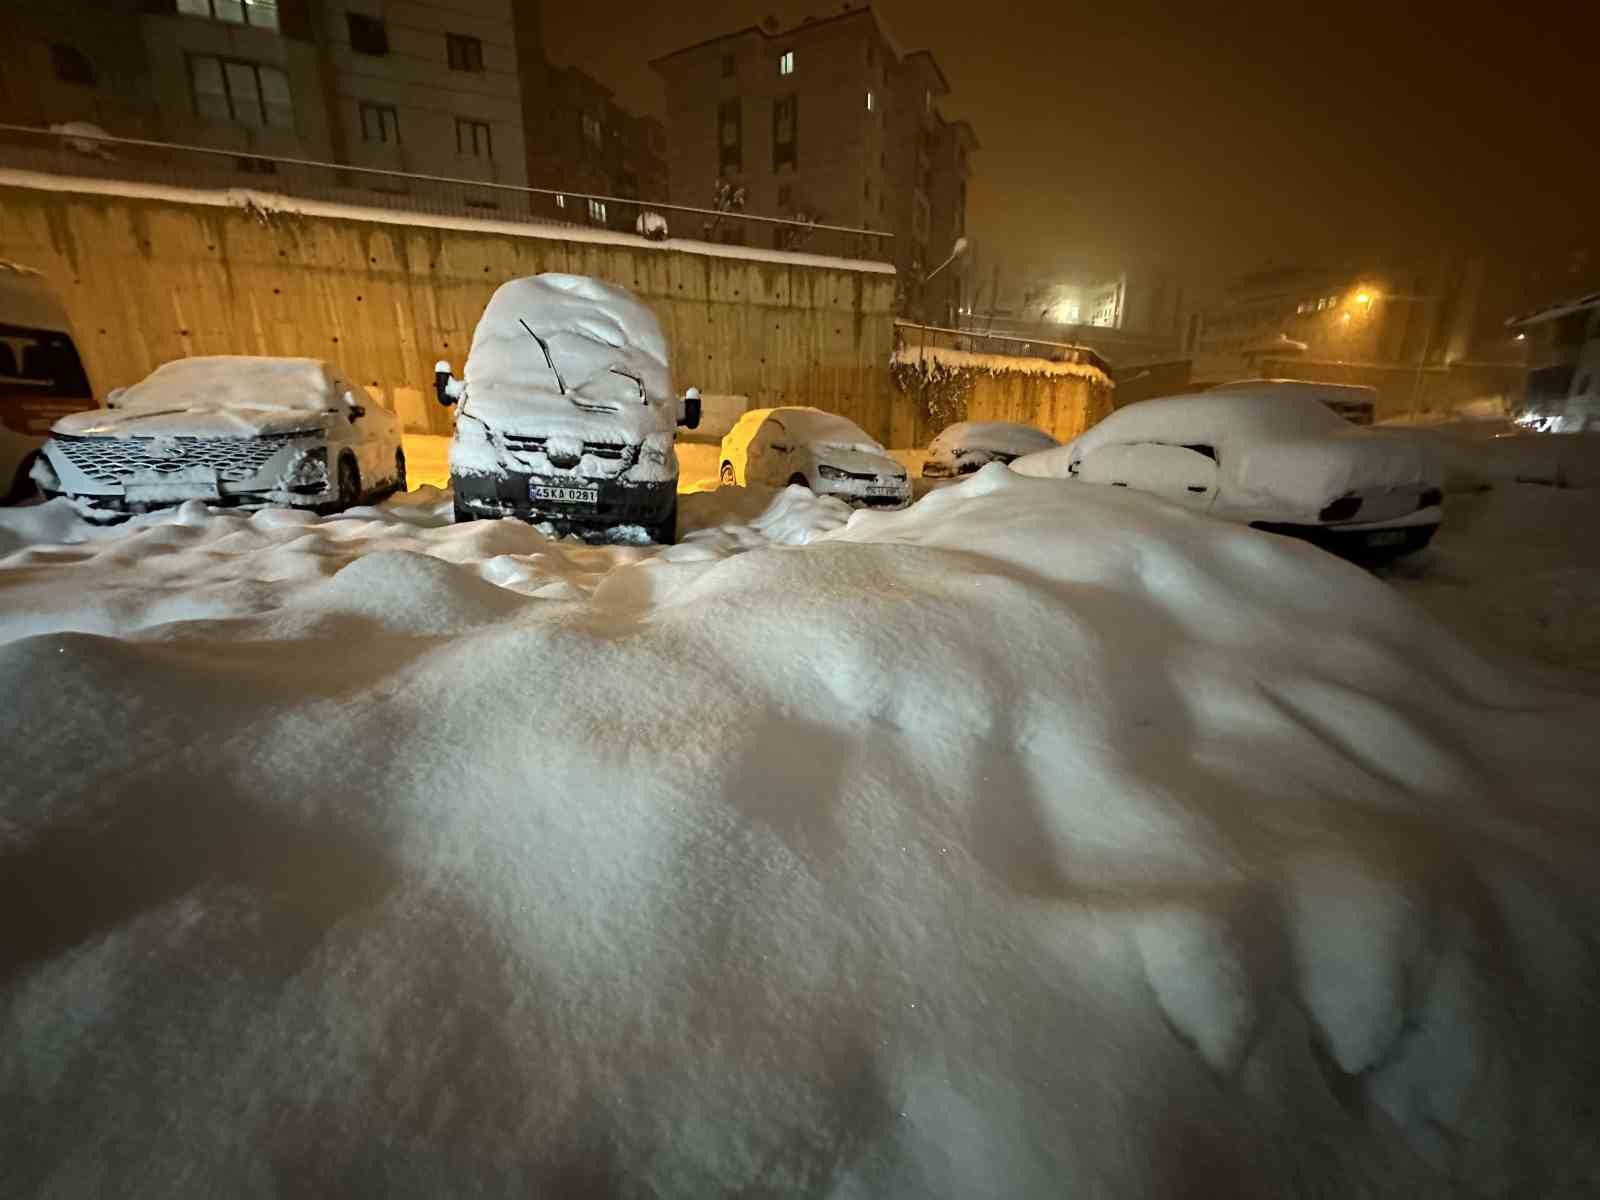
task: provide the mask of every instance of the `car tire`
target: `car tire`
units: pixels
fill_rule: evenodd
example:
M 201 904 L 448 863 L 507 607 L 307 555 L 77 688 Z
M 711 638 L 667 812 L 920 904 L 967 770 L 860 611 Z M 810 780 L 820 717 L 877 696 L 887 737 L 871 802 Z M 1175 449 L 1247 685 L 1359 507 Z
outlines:
M 362 499 L 361 482 L 359 469 L 353 457 L 346 454 L 340 458 L 337 471 L 338 489 L 336 504 L 339 512 L 359 505 Z
M 478 519 L 477 515 L 463 506 L 459 502 L 454 504 L 454 523 L 464 523 L 474 521 Z
M 725 461 L 721 464 L 719 479 L 720 479 L 720 486 L 731 487 L 737 486 L 737 481 L 736 474 L 731 462 Z
M 677 522 L 677 503 L 675 498 L 670 510 L 663 520 L 646 528 L 653 542 L 660 545 L 672 545 L 676 542 Z
M 395 481 L 393 490 L 395 494 L 402 494 L 408 491 L 408 487 L 405 456 L 403 450 L 397 450 L 395 455 L 396 467 Z
M 38 458 L 38 452 L 34 451 L 24 456 L 17 469 L 6 493 L 0 500 L 0 504 L 9 505 L 22 504 L 41 496 L 40 490 L 31 477 L 32 469 Z

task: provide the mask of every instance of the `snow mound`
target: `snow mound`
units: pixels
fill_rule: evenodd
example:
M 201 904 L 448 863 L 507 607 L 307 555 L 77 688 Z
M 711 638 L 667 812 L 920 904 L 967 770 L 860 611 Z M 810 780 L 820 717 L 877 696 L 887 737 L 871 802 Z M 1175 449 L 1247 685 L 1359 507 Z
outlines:
M 991 467 L 900 512 L 856 512 L 828 531 L 796 490 L 684 498 L 687 544 L 657 552 L 553 543 L 525 527 L 360 509 L 340 520 L 199 512 L 73 547 L 34 546 L 0 561 L 0 680 L 7 769 L 0 781 L 1 1159 L 17 1194 L 143 1189 L 164 1195 L 225 1195 L 280 1179 L 309 1194 L 1040 1196 L 1302 1195 L 1583 1194 L 1595 1181 L 1596 1010 L 1597 705 L 1503 673 L 1440 632 L 1381 581 L 1300 543 L 1202 519 L 1123 489 L 1065 488 Z M 789 521 L 804 534 L 707 554 L 708 543 Z

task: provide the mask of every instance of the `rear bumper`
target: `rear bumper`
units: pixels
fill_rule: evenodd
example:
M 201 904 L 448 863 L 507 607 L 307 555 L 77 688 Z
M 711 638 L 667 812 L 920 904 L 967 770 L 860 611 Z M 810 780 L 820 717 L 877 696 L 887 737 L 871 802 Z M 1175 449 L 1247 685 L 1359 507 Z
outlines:
M 1428 545 L 1439 528 L 1439 519 L 1436 511 L 1432 522 L 1400 525 L 1331 527 L 1254 521 L 1250 527 L 1267 532 L 1298 538 L 1343 557 L 1359 561 L 1387 560 L 1420 551 Z
M 559 534 L 597 532 L 623 525 L 635 525 L 647 528 L 661 525 L 673 517 L 676 510 L 677 481 L 645 482 L 626 482 L 533 477 L 522 473 L 499 476 L 451 474 L 451 484 L 458 513 L 481 519 L 510 518 L 554 527 Z M 536 483 L 560 486 L 584 485 L 598 483 L 597 501 L 594 505 L 531 500 L 531 490 Z

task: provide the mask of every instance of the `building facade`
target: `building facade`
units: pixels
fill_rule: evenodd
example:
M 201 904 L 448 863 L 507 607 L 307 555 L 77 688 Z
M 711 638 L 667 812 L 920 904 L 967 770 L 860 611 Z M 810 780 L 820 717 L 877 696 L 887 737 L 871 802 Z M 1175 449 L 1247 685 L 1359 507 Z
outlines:
M 1557 432 L 1600 431 L 1600 292 L 1593 292 L 1524 317 L 1513 324 L 1527 348 L 1527 372 L 1519 405 L 1520 418 L 1525 423 L 1542 430 Z
M 861 8 L 784 29 L 772 21 L 679 50 L 651 63 L 665 83 L 669 143 L 668 172 L 672 197 L 681 204 L 714 206 L 717 198 L 737 193 L 750 213 L 885 231 L 894 236 L 881 255 L 893 260 L 900 274 L 902 311 L 947 320 L 960 307 L 964 273 L 951 268 L 928 280 L 965 232 L 971 154 L 979 147 L 970 125 L 944 120 L 937 103 L 950 89 L 936 61 L 927 52 L 901 53 L 871 8 Z M 712 236 L 736 242 L 753 235 L 739 224 L 711 228 Z M 773 229 L 774 246 L 795 246 L 792 228 Z
M 542 47 L 527 45 L 539 29 L 537 0 L 128 0 L 18 0 L 2 19 L 17 53 L 0 65 L 0 91 L 23 124 L 91 122 L 107 132 L 239 152 L 233 166 L 247 173 L 278 173 L 267 157 L 295 158 L 512 185 L 527 184 L 522 69 L 524 61 L 542 61 Z M 373 177 L 351 176 L 343 182 L 377 191 L 401 189 Z M 527 202 L 485 189 L 480 206 Z

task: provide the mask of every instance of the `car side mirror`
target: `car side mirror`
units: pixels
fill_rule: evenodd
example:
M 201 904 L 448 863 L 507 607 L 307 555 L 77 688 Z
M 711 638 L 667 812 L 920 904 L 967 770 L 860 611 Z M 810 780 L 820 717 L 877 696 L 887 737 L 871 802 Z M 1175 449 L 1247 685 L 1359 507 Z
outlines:
M 677 425 L 693 430 L 698 428 L 702 417 L 702 400 L 698 388 L 689 388 L 681 401 L 681 414 L 678 419 Z
M 440 404 L 447 407 L 452 406 L 458 401 L 464 392 L 465 386 L 463 382 L 454 378 L 451 372 L 450 365 L 447 361 L 438 361 L 435 366 L 435 382 L 436 398 Z

